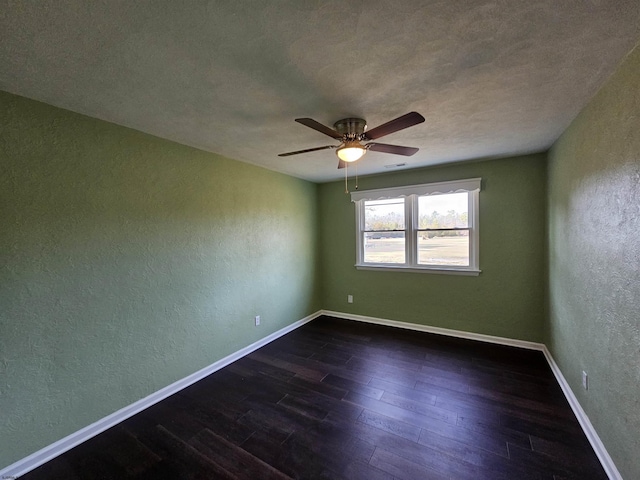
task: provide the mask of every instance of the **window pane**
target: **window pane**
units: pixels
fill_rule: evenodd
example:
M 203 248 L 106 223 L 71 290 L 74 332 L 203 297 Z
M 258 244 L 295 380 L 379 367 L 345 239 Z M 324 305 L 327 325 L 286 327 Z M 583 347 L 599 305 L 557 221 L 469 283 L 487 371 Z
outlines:
M 418 264 L 424 265 L 469 266 L 469 230 L 462 230 L 460 231 L 440 231 L 418 232 Z
M 423 196 L 419 197 L 419 229 L 432 228 L 451 228 L 460 227 L 464 228 L 468 227 L 468 192 L 460 193 Z
M 391 199 L 370 201 L 365 201 L 364 207 L 365 213 L 365 230 L 405 230 L 404 212 L 404 198 Z
M 371 232 L 364 234 L 364 263 L 380 263 L 405 264 L 405 232 Z

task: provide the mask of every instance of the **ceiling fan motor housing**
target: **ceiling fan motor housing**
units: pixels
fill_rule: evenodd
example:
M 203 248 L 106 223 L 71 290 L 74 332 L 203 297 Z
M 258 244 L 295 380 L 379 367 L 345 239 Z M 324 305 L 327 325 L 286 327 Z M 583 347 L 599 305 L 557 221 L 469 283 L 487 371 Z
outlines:
M 364 139 L 364 133 L 367 127 L 365 120 L 360 118 L 347 118 L 337 121 L 334 125 L 334 129 L 346 139 L 351 140 L 360 140 Z

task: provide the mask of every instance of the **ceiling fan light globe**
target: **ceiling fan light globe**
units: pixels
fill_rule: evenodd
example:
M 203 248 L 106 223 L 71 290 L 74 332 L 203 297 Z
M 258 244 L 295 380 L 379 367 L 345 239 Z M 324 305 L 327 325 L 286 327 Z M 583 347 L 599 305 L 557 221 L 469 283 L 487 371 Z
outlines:
M 366 152 L 364 148 L 360 146 L 356 147 L 350 146 L 352 147 L 346 146 L 348 147 L 344 147 L 337 149 L 336 153 L 340 160 L 347 162 L 354 162 L 361 158 Z

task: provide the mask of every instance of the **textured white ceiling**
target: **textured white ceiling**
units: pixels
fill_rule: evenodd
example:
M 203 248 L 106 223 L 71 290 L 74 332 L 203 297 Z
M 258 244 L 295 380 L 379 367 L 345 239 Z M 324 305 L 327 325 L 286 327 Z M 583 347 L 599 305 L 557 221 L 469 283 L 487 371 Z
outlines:
M 384 165 L 407 162 L 407 168 L 464 160 L 547 150 L 640 38 L 640 2 L 636 0 L 459 0 L 429 1 L 397 0 L 337 1 L 271 0 L 184 1 L 78 0 L 0 1 L 0 89 L 309 180 L 322 181 L 340 178 L 334 151 L 328 150 L 280 159 L 278 153 L 335 143 L 330 138 L 294 122 L 295 117 L 310 117 L 331 127 L 336 120 L 350 116 L 364 117 L 371 128 L 410 111 L 419 111 L 427 122 L 383 138 L 381 142 L 419 147 L 420 151 L 411 158 L 369 152 L 359 163 L 359 175 L 385 171 Z

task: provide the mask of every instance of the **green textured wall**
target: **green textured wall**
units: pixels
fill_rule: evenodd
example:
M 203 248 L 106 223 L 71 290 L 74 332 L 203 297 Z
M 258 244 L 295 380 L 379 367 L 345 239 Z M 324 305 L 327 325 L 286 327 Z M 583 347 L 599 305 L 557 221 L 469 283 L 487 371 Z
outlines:
M 482 272 L 478 277 L 383 271 L 355 270 L 355 211 L 349 195 L 344 194 L 344 181 L 320 185 L 319 189 L 321 249 L 323 269 L 323 307 L 330 310 L 532 341 L 541 341 L 545 312 L 544 306 L 546 286 L 545 249 L 546 155 L 536 155 L 398 172 L 360 178 L 359 185 L 360 190 L 470 178 L 482 176 L 482 189 L 480 193 L 480 268 Z M 354 294 L 354 304 L 347 304 L 347 294 Z
M 0 463 L 1 468 L 321 308 L 318 291 L 316 185 L 12 95 L 0 92 Z M 253 316 L 261 313 L 263 326 L 253 327 Z
M 640 47 L 637 47 L 556 143 L 550 152 L 549 175 L 549 256 L 550 285 L 549 300 L 550 317 L 547 342 L 554 357 L 624 478 L 640 479 L 640 287 Z M 588 371 L 590 382 L 589 391 L 581 388 L 581 370 Z

